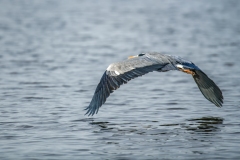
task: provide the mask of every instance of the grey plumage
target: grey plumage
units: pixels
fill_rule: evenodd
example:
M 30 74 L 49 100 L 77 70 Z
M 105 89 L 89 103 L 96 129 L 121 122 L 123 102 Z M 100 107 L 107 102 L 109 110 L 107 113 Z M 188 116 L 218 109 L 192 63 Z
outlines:
M 206 99 L 207 99 L 216 105 L 216 106 L 221 107 L 223 102 L 223 98 L 222 93 L 218 86 L 209 78 L 208 77 L 205 73 L 200 70 L 196 70 L 195 73 L 196 73 L 193 77 L 200 90 Z
M 185 60 L 179 57 L 157 53 L 147 53 L 143 54 L 140 54 L 136 56 L 132 56 L 135 58 L 128 59 L 121 62 L 114 63 L 110 64 L 106 71 L 104 73 L 97 87 L 93 96 L 92 100 L 89 105 L 86 109 L 87 110 L 86 114 L 91 115 L 97 114 L 100 107 L 104 104 L 106 100 L 113 91 L 119 88 L 122 84 L 126 83 L 132 79 L 146 74 L 154 71 L 163 72 L 171 70 L 177 70 L 192 73 L 193 77 L 204 97 L 219 107 L 222 106 L 223 100 L 222 92 L 213 81 L 194 64 L 191 61 Z

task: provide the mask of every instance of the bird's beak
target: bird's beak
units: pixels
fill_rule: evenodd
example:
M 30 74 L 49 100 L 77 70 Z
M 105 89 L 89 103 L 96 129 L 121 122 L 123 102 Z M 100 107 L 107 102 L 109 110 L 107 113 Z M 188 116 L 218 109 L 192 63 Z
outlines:
M 139 57 L 137 56 L 129 56 L 128 59 Z
M 179 64 L 176 65 L 179 70 L 188 74 L 194 75 L 195 73 L 195 72 L 188 68 L 184 68 L 184 66 Z

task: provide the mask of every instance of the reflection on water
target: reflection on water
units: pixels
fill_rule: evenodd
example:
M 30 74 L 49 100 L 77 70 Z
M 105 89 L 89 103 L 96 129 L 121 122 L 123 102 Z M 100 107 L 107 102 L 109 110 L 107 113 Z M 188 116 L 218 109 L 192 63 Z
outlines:
M 167 156 L 169 151 L 173 155 L 172 158 L 176 158 L 173 153 L 177 150 L 185 150 L 182 154 L 191 153 L 194 155 L 209 155 L 208 151 L 198 146 L 202 146 L 209 147 L 210 144 L 215 145 L 215 138 L 221 139 L 221 130 L 224 126 L 223 123 L 224 119 L 220 117 L 202 117 L 198 118 L 189 119 L 181 123 L 176 123 L 162 124 L 158 121 L 145 121 L 143 125 L 143 123 L 123 123 L 101 122 L 96 119 L 92 119 L 89 123 L 93 128 L 95 134 L 100 134 L 105 135 L 98 140 L 105 145 L 109 145 L 112 147 L 117 149 L 122 148 L 129 150 L 137 152 L 138 148 L 141 148 L 145 145 L 151 144 L 151 146 L 156 146 L 160 149 L 158 151 L 154 151 L 150 148 L 151 154 L 159 154 L 159 152 L 163 155 Z M 186 147 L 186 143 L 189 149 L 182 149 Z M 176 150 L 172 149 L 173 145 Z
M 144 126 L 140 127 L 139 127 L 134 123 L 122 123 L 120 124 L 108 122 L 97 122 L 93 119 L 86 119 L 88 120 L 90 125 L 91 125 L 97 129 L 97 128 L 101 131 L 111 132 L 115 133 L 116 132 L 120 133 L 121 132 L 125 134 L 131 133 L 138 134 L 143 134 L 147 135 L 149 132 L 150 134 L 149 135 L 153 135 L 152 133 L 153 131 L 155 135 L 160 134 L 168 134 L 164 132 L 160 132 L 162 127 L 166 129 L 172 130 L 172 132 L 175 132 L 174 129 L 178 128 L 178 129 L 190 131 L 190 133 L 201 133 L 203 134 L 216 133 L 221 131 L 222 126 L 224 119 L 219 117 L 202 117 L 200 118 L 188 119 L 186 123 L 163 124 L 161 124 L 157 121 L 145 122 Z M 151 130 L 151 132 L 148 131 Z
M 225 119 L 218 117 L 201 117 L 203 118 L 189 119 L 187 120 L 191 122 L 188 126 L 185 126 L 187 130 L 201 133 L 212 133 L 212 132 L 214 133 L 220 131 L 220 128 L 218 126 L 222 127 L 223 121 Z

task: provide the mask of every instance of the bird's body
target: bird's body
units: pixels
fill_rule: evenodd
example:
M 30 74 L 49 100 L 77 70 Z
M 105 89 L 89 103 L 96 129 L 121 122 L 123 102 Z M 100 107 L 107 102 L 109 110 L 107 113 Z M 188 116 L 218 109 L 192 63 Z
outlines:
M 97 87 L 90 104 L 86 109 L 87 110 L 86 114 L 93 115 L 98 112 L 99 109 L 113 91 L 119 88 L 122 84 L 126 83 L 132 79 L 146 74 L 153 71 L 164 72 L 172 70 L 176 70 L 185 72 L 192 75 L 200 90 L 206 99 L 207 99 L 216 105 L 216 106 L 221 107 L 223 102 L 223 98 L 221 90 L 218 87 L 213 81 L 192 62 L 184 59 L 177 56 L 167 55 L 159 53 L 144 53 L 136 56 L 132 56 L 128 59 L 123 61 L 110 64 L 104 73 Z

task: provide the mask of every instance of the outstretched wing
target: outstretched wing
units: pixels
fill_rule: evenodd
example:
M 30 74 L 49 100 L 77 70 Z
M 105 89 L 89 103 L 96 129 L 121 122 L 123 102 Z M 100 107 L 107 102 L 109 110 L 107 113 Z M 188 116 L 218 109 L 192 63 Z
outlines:
M 130 59 L 120 62 L 111 64 L 104 73 L 96 89 L 91 102 L 89 106 L 85 109 L 87 110 L 86 114 L 91 115 L 97 114 L 97 113 L 99 109 L 113 91 L 119 88 L 122 84 L 126 83 L 132 79 L 146 74 L 153 71 L 158 71 L 162 69 L 165 66 L 169 65 L 169 62 L 167 61 L 162 60 L 160 61 L 152 57 L 146 56 L 140 56 L 142 57 L 138 57 Z
M 141 54 L 137 56 L 132 56 L 136 58 L 129 59 L 121 62 L 111 64 L 104 73 L 96 89 L 90 104 L 86 109 L 87 110 L 86 114 L 91 115 L 97 114 L 99 109 L 113 91 L 119 88 L 122 84 L 126 83 L 132 79 L 146 74 L 153 71 L 157 71 L 162 72 L 172 70 L 176 70 L 183 71 L 187 73 L 193 74 L 193 77 L 204 97 L 217 106 L 221 107 L 223 102 L 223 98 L 221 90 L 218 87 L 210 78 L 195 65 L 191 62 L 183 59 L 179 57 L 157 53 L 147 53 L 145 54 Z
M 221 91 L 217 85 L 203 72 L 200 70 L 195 70 L 195 75 L 194 73 L 193 77 L 200 90 L 206 99 L 215 104 L 216 106 L 221 107 L 223 103 L 223 96 Z

